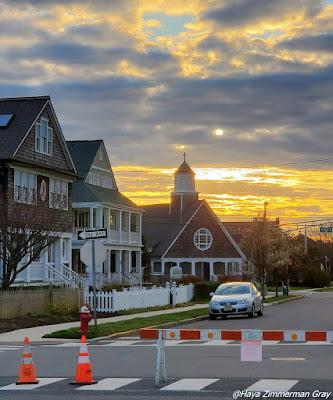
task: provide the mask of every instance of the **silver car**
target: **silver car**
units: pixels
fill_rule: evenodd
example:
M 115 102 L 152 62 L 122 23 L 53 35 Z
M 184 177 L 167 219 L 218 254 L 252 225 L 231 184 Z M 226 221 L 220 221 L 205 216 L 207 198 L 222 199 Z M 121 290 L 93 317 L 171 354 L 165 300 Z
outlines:
M 255 286 L 255 285 L 249 282 L 233 282 L 222 284 L 216 289 L 215 293 L 210 293 L 211 299 L 209 306 L 209 315 L 212 320 L 220 316 L 224 319 L 229 315 L 247 315 L 252 318 L 257 315 L 262 316 L 264 311 L 263 300 L 261 294 Z

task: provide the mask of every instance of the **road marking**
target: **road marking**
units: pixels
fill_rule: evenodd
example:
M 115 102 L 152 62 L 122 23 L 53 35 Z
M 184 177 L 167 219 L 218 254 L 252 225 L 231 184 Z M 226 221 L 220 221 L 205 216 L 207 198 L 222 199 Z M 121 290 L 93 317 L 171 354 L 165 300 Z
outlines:
M 111 347 L 116 346 L 114 347 L 123 346 L 129 346 L 134 344 L 138 342 L 137 340 L 123 340 L 119 341 L 116 341 L 108 344 L 102 345 L 100 346 L 107 347 Z
M 0 387 L 0 391 L 13 390 L 31 390 L 54 383 L 64 380 L 68 378 L 39 378 L 39 383 L 37 384 L 30 384 L 16 385 L 15 383 Z
M 300 381 L 296 380 L 273 379 L 262 379 L 250 386 L 245 390 L 250 391 L 256 392 L 271 391 L 277 391 L 286 392 L 288 391 Z
M 160 389 L 163 391 L 199 391 L 208 386 L 218 381 L 220 379 L 182 379 Z
M 79 390 L 91 390 L 95 391 L 102 390 L 108 390 L 110 391 L 115 390 L 135 382 L 142 380 L 142 378 L 107 378 L 98 382 L 97 384 L 93 385 L 86 385 L 76 389 Z
M 305 361 L 306 359 L 302 357 L 271 357 L 271 360 L 278 361 Z
M 201 344 L 204 346 L 217 346 L 226 345 L 232 342 L 231 340 L 211 340 L 209 341 Z

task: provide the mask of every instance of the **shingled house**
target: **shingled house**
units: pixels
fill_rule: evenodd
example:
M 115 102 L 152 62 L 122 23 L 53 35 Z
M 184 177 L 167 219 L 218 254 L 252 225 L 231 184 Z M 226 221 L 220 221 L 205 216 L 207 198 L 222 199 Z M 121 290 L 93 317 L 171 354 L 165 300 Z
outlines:
M 71 270 L 72 211 L 71 204 L 71 186 L 76 174 L 75 168 L 65 142 L 60 125 L 50 99 L 45 97 L 6 98 L 0 100 L 0 200 L 6 207 L 9 216 L 14 216 L 23 210 L 33 227 L 38 219 L 47 224 L 42 216 L 48 215 L 52 217 L 52 227 L 45 226 L 46 231 L 51 231 L 56 239 L 37 259 L 34 255 L 32 250 L 29 256 L 34 260 L 28 267 L 19 274 L 15 283 L 47 283 L 51 280 L 64 281 L 72 279 Z M 0 260 L 0 275 L 5 267 Z
M 243 262 L 246 258 L 236 242 L 205 200 L 199 200 L 198 193 L 195 188 L 195 174 L 185 160 L 174 173 L 174 190 L 171 194 L 170 204 L 163 204 L 144 206 L 145 212 L 143 216 L 143 231 L 151 256 L 151 272 L 152 278 L 170 280 L 170 268 L 175 266 L 182 267 L 182 276 L 194 276 L 204 280 L 214 280 L 227 275 L 238 277 L 242 276 Z
M 97 275 L 97 279 L 99 286 L 106 283 L 127 283 L 136 284 L 141 283 L 141 260 L 142 210 L 134 203 L 119 191 L 117 185 L 103 140 L 66 141 L 80 179 L 73 183 L 73 203 L 74 221 L 73 250 L 73 267 L 75 271 L 86 274 L 89 281 L 93 272 L 80 261 L 80 250 L 85 241 L 78 239 L 78 232 L 88 229 L 101 228 L 107 228 L 107 238 L 103 242 L 107 250 L 107 256 L 102 268 Z

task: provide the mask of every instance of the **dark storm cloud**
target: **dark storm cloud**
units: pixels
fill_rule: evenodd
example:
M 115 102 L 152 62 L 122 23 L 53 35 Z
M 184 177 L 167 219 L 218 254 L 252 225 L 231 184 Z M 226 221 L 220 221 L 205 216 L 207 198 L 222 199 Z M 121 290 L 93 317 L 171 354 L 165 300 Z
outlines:
M 333 34 L 332 33 L 328 34 L 325 34 L 308 36 L 304 36 L 296 38 L 283 41 L 279 43 L 278 47 L 287 49 L 292 50 L 309 51 L 314 52 L 329 52 L 329 53 L 333 52 Z
M 50 39 L 50 40 L 29 47 L 21 48 L 11 48 L 2 52 L 6 58 L 13 61 L 25 59 L 29 59 L 34 60 L 38 59 L 63 64 L 95 66 L 111 66 L 124 59 L 128 60 L 140 67 L 150 69 L 168 69 L 175 74 L 179 69 L 177 59 L 169 53 L 153 49 L 146 52 L 139 52 L 133 49 L 124 47 L 108 47 L 104 48 L 67 41 Z
M 216 8 L 210 10 L 203 15 L 203 18 L 209 19 L 224 25 L 243 25 L 255 22 L 262 19 L 278 18 L 291 12 L 299 12 L 304 10 L 309 15 L 315 15 L 321 8 L 323 2 L 316 0 L 235 0 L 226 2 L 221 6 L 219 2 Z

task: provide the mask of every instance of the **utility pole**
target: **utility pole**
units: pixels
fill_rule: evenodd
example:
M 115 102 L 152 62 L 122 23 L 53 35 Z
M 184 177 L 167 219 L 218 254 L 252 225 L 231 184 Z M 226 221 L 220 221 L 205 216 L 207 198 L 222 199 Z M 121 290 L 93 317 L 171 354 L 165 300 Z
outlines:
M 305 220 L 304 229 L 304 250 L 306 255 L 308 252 L 308 247 L 307 232 L 307 224 Z
M 267 207 L 269 203 L 267 202 L 265 202 L 264 205 L 264 221 L 266 221 L 267 215 Z

